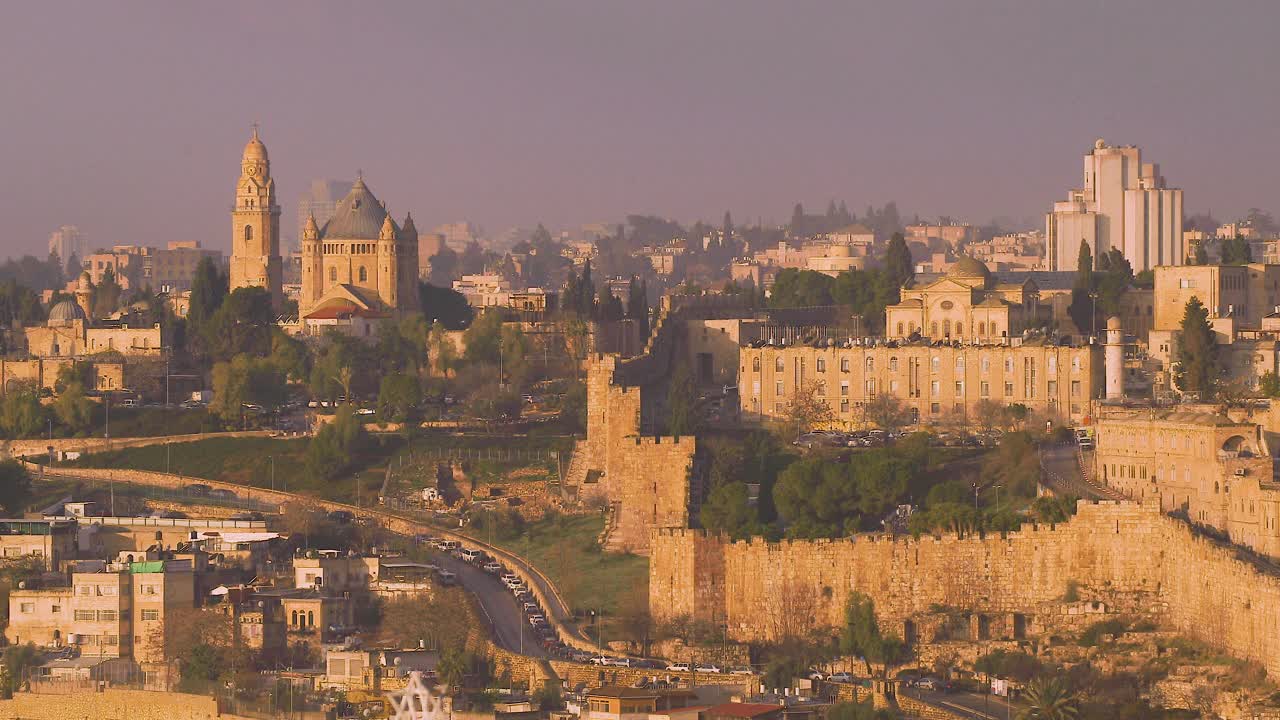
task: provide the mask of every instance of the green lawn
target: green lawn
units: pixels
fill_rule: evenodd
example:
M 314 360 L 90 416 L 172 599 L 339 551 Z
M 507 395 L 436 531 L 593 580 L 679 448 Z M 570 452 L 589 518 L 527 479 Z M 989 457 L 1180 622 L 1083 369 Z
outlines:
M 636 555 L 601 552 L 595 542 L 604 525 L 603 515 L 593 515 L 555 516 L 528 525 L 522 534 L 493 539 L 493 544 L 515 553 L 528 560 L 550 578 L 577 614 L 584 615 L 591 609 L 603 610 L 608 615 L 616 613 L 620 607 L 638 595 L 648 596 L 648 558 Z M 487 537 L 477 538 L 488 541 Z
M 270 438 L 213 438 L 199 441 L 125 449 L 108 453 L 93 453 L 67 464 L 75 467 L 122 468 L 169 472 L 211 480 L 304 493 L 331 500 L 355 503 L 358 495 L 365 504 L 375 498 L 384 478 L 386 463 L 391 455 L 404 441 L 398 436 L 379 436 L 372 440 L 370 450 L 359 460 L 352 474 L 327 481 L 310 479 L 305 469 L 307 438 L 274 439 Z

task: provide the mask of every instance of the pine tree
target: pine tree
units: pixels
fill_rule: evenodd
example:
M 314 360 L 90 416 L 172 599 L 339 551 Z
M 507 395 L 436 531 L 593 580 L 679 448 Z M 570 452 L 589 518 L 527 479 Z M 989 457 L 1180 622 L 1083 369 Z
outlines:
M 1088 243 L 1082 239 L 1078 256 L 1078 268 L 1072 290 L 1072 297 L 1068 312 L 1073 322 L 1082 333 L 1092 333 L 1094 329 L 1094 302 L 1090 295 L 1094 291 L 1093 262 L 1092 254 Z
M 885 272 L 895 287 L 901 287 L 914 277 L 914 270 L 910 251 L 906 244 L 902 233 L 894 233 L 887 247 L 885 258 Z
M 1186 306 L 1180 334 L 1177 344 L 1177 362 L 1175 374 L 1177 387 L 1183 391 L 1199 393 L 1201 400 L 1208 400 L 1215 394 L 1222 371 L 1218 355 L 1218 348 L 1213 330 L 1208 321 L 1208 312 L 1197 296 L 1193 296 Z
M 733 231 L 733 225 L 730 213 L 727 209 L 724 215 L 721 240 L 721 248 L 727 248 L 731 247 Z

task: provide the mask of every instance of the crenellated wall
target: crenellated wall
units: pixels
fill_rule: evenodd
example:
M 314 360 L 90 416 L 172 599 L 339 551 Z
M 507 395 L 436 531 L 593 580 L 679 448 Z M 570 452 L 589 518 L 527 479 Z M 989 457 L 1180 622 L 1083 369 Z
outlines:
M 1154 504 L 1082 502 L 1074 519 L 1058 526 L 1031 526 L 1003 535 L 906 538 L 867 534 L 840 540 L 727 542 L 694 530 L 655 530 L 650 548 L 650 611 L 658 622 L 681 616 L 726 623 L 736 640 L 764 639 L 841 623 L 850 592 L 859 591 L 873 598 L 883 628 L 910 637 L 928 616 L 945 607 L 973 613 L 975 639 L 1077 630 L 1107 614 L 1143 615 L 1241 657 L 1261 662 L 1272 675 L 1280 671 L 1280 570 L 1253 563 L 1237 549 L 1194 533 L 1187 524 L 1161 514 Z

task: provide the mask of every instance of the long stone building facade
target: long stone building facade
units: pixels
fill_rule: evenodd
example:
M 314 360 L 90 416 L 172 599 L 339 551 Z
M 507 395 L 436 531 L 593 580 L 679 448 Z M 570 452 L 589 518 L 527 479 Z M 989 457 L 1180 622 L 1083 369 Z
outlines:
M 767 542 L 762 539 L 734 542 L 696 530 L 656 530 L 651 543 L 649 610 L 657 623 L 684 617 L 726 625 L 729 636 L 738 641 L 769 640 L 842 625 L 847 600 L 855 590 L 874 600 L 880 626 L 909 641 L 930 636 L 943 622 L 944 609 L 968 612 L 974 639 L 1032 638 L 1079 630 L 1110 615 L 1145 617 L 1242 658 L 1259 662 L 1273 675 L 1280 672 L 1280 575 L 1242 557 L 1236 547 L 1200 534 L 1185 523 L 1162 514 L 1157 503 L 1082 502 L 1074 519 L 1058 526 L 1024 526 L 1021 531 L 1001 534 L 925 537 L 863 535 L 837 540 Z
M 1096 423 L 1095 478 L 1132 499 L 1156 503 L 1164 512 L 1184 512 L 1189 521 L 1216 529 L 1237 543 L 1265 555 L 1280 558 L 1280 486 L 1275 481 L 1272 458 L 1260 424 L 1233 420 L 1211 411 L 1131 409 L 1116 408 L 1105 411 Z
M 1101 345 L 1061 346 L 1042 337 L 1014 344 L 967 345 L 935 344 L 924 341 L 847 347 L 769 346 L 742 348 L 739 375 L 740 410 L 744 420 L 757 422 L 784 418 L 798 393 L 811 393 L 831 407 L 835 426 L 854 427 L 867 423 L 866 405 L 882 395 L 895 398 L 910 410 L 914 422 L 933 424 L 945 422 L 973 423 L 984 400 L 1002 406 L 1020 404 L 1045 417 L 1078 422 L 1090 413 L 1092 401 L 1099 396 L 1105 380 Z

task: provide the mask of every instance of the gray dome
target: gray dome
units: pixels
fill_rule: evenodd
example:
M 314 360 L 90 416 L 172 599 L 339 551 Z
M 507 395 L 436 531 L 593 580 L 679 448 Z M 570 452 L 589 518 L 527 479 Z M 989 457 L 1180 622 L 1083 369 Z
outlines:
M 388 216 L 386 210 L 374 195 L 369 191 L 362 178 L 358 178 L 350 191 L 337 205 L 333 215 L 320 232 L 321 239 L 353 239 L 378 240 L 384 221 Z M 392 220 L 393 225 L 398 235 L 399 229 Z
M 77 320 L 85 320 L 86 316 L 82 308 L 77 302 L 68 299 L 64 299 L 51 307 L 49 312 L 47 321 L 49 325 L 61 323 L 68 323 Z

